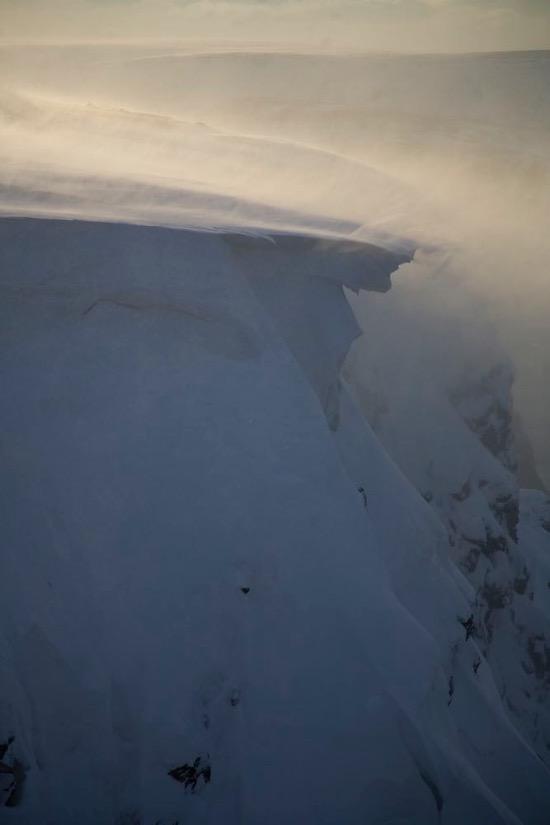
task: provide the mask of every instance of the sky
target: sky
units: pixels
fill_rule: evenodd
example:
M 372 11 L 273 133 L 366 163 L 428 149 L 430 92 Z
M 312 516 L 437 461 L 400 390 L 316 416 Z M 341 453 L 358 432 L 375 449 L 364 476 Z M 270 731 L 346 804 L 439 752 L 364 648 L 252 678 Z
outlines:
M 213 40 L 308 46 L 312 48 L 428 52 L 494 51 L 550 48 L 550 0 L 0 0 L 0 37 L 4 40 L 133 40 L 157 38 Z

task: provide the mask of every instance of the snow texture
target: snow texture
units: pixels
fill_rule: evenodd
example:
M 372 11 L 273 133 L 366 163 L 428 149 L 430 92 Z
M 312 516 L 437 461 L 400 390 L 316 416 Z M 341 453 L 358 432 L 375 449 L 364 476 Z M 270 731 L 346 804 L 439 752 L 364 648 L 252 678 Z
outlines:
M 458 530 L 471 526 L 476 541 L 484 518 L 495 527 L 494 497 L 514 490 L 511 473 L 465 424 L 488 409 L 429 395 L 429 415 L 404 448 L 397 423 L 370 428 L 358 381 L 341 377 L 341 365 L 358 331 L 344 288 L 388 290 L 389 276 L 410 254 L 286 235 L 263 239 L 135 226 L 6 218 L 0 224 L 2 312 L 2 518 L 4 547 L 1 578 L 0 735 L 6 765 L 21 764 L 19 803 L 1 808 L 5 821 L 39 825 L 220 825 L 366 825 L 546 825 L 550 808 L 550 776 L 535 750 L 528 724 L 512 716 L 500 689 L 506 681 L 498 649 L 465 629 L 478 586 L 450 550 L 448 513 L 440 503 L 451 489 L 465 505 L 464 474 L 471 463 L 490 482 L 472 510 L 462 506 Z M 547 586 L 548 516 L 542 496 L 526 492 L 518 534 L 536 597 Z M 447 467 L 425 468 L 426 426 L 434 458 L 446 444 Z M 544 642 L 535 637 L 531 657 L 535 679 L 546 666 Z M 434 477 L 432 505 L 420 494 Z M 391 397 L 392 421 L 403 420 Z M 378 354 L 389 343 L 378 336 Z

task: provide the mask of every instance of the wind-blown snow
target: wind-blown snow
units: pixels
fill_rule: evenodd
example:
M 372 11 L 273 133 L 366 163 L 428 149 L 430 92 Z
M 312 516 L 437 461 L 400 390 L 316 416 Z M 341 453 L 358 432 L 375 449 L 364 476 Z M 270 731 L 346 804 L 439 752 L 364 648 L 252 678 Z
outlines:
M 467 280 L 477 288 L 480 302 L 489 305 L 516 369 L 515 397 L 541 475 L 548 481 L 548 357 L 547 318 L 550 307 L 548 234 L 550 146 L 549 52 L 440 56 L 369 55 L 232 47 L 117 44 L 105 45 L 3 46 L 0 98 L 0 209 L 6 214 L 81 218 L 188 227 L 297 232 L 390 244 L 406 237 L 425 247 L 440 246 L 446 253 L 434 266 L 434 275 Z M 429 323 L 436 323 L 440 307 L 435 306 Z

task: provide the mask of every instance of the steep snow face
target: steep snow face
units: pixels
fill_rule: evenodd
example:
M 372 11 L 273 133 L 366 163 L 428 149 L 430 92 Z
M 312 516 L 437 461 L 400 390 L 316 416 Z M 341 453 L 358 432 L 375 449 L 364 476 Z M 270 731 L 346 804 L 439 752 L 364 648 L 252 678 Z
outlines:
M 481 641 L 463 630 L 474 591 L 449 559 L 447 534 L 438 517 L 387 456 L 347 387 L 337 384 L 339 364 L 355 332 L 341 285 L 383 288 L 403 257 L 379 249 L 323 250 L 323 261 L 342 259 L 343 278 L 322 268 L 315 242 L 287 238 L 248 244 L 233 238 L 150 228 L 49 221 L 4 220 L 2 233 L 3 522 L 0 737 L 4 765 L 19 765 L 14 790 L 4 792 L 12 821 L 32 825 L 193 823 L 333 825 L 337 822 L 386 825 L 545 824 L 550 803 L 549 773 L 507 717 L 490 659 L 481 661 Z M 540 643 L 532 655 L 540 672 Z
M 464 331 L 450 307 L 447 316 L 433 310 L 430 291 L 439 290 L 439 306 L 452 305 L 457 284 L 443 275 L 435 285 L 432 279 L 418 279 L 413 288 L 405 279 L 385 303 L 361 299 L 354 301 L 357 315 L 369 336 L 358 341 L 345 370 L 359 397 L 361 405 L 389 453 L 446 526 L 453 559 L 473 587 L 465 635 L 477 639 L 482 656 L 489 662 L 503 702 L 516 728 L 529 738 L 541 758 L 548 762 L 550 748 L 549 703 L 546 662 L 548 636 L 548 587 L 544 591 L 546 541 L 543 493 L 520 492 L 516 478 L 517 463 L 512 396 L 513 372 L 494 340 L 494 330 L 477 307 L 477 296 L 463 292 L 460 300 L 471 303 L 470 311 L 461 311 L 471 322 Z M 392 331 L 400 329 L 398 344 Z
M 274 246 L 264 239 L 235 237 L 229 241 L 238 265 L 246 275 L 251 288 L 273 319 L 315 389 L 332 429 L 338 426 L 340 402 L 340 370 L 353 340 L 361 333 L 342 288 L 346 286 L 357 292 L 362 289 L 385 293 L 390 287 L 390 273 L 398 265 L 410 259 L 410 254 L 391 252 L 369 244 L 290 237 L 277 238 Z M 269 267 L 265 266 L 266 255 L 269 260 Z

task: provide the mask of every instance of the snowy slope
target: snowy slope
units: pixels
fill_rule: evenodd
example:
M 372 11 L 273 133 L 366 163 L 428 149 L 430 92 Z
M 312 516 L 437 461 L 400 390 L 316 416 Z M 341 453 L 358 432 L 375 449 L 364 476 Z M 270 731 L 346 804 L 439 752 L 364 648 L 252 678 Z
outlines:
M 7 219 L 0 223 L 2 290 L 2 522 L 0 742 L 14 737 L 3 759 L 23 764 L 20 804 L 1 808 L 3 820 L 36 825 L 152 825 L 158 823 L 348 825 L 546 824 L 550 801 L 550 776 L 518 725 L 511 723 L 490 658 L 473 670 L 483 644 L 463 632 L 475 589 L 450 559 L 446 522 L 390 459 L 338 373 L 357 330 L 342 285 L 385 292 L 391 274 L 407 256 L 375 247 L 284 237 L 265 240 L 122 225 Z M 168 772 L 183 766 L 196 785 L 177 782 Z M 544 547 L 538 544 L 539 584 L 544 583 Z M 494 484 L 511 484 L 504 468 Z
M 518 484 L 513 395 L 514 374 L 486 314 L 478 308 L 478 296 L 443 270 L 436 283 L 429 277 L 401 281 L 385 303 L 361 298 L 354 300 L 356 315 L 369 334 L 358 342 L 344 369 L 360 400 L 360 405 L 389 453 L 445 526 L 452 558 L 473 587 L 470 605 L 471 627 L 466 634 L 477 640 L 481 659 L 489 662 L 501 697 L 514 726 L 528 738 L 542 760 L 548 762 L 550 747 L 549 700 L 547 656 L 550 627 L 548 620 L 548 534 L 547 497 L 542 491 L 521 491 Z M 464 305 L 458 314 L 454 302 L 457 289 Z M 439 293 L 436 307 L 430 297 L 435 290 Z M 466 329 L 461 322 L 464 316 L 470 320 Z M 398 342 L 391 331 L 400 328 Z

